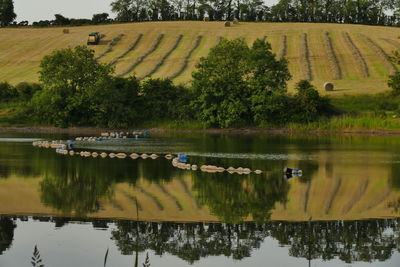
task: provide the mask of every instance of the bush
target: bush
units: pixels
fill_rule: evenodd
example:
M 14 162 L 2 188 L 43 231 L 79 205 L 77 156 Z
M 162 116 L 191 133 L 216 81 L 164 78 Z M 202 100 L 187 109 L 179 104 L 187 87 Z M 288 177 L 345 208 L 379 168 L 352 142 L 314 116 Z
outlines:
M 15 88 L 18 95 L 19 99 L 24 101 L 28 101 L 32 98 L 35 93 L 41 90 L 42 90 L 42 88 L 40 84 L 34 83 L 20 82 Z
M 16 90 L 13 86 L 6 82 L 2 82 L 1 84 L 0 82 L 0 102 L 4 103 L 5 102 L 9 102 L 15 100 L 18 96 L 18 94 Z
M 395 96 L 400 96 L 400 73 L 398 70 L 395 74 L 390 76 L 389 79 L 388 85 L 392 90 L 392 94 Z
M 310 122 L 315 121 L 321 116 L 328 116 L 333 114 L 334 110 L 328 98 L 320 97 L 319 92 L 315 88 L 310 82 L 306 80 L 302 80 L 296 84 L 297 93 L 294 98 L 295 100 L 295 104 L 293 107 L 295 111 L 293 117 L 294 121 L 305 122 Z
M 143 100 L 143 114 L 145 114 L 145 120 L 161 120 L 170 119 L 174 120 L 185 119 L 189 119 L 193 118 L 193 113 L 191 109 L 191 94 L 188 89 L 182 86 L 175 86 L 170 79 L 148 79 L 143 82 L 141 88 L 141 93 Z
M 108 85 L 106 86 L 96 88 L 89 96 L 90 106 L 90 114 L 92 115 L 89 121 L 98 126 L 107 127 L 128 127 L 137 124 L 142 121 L 143 117 L 142 107 L 143 102 L 139 97 L 140 83 L 136 78 L 132 77 L 128 78 L 114 77 Z

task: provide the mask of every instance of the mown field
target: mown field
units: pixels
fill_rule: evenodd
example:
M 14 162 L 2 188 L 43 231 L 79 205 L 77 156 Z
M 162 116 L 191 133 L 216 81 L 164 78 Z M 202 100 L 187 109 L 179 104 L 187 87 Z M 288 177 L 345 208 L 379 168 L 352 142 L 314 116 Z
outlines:
M 334 82 L 337 90 L 329 94 L 343 94 L 376 93 L 388 90 L 387 81 L 389 74 L 394 72 L 397 68 L 388 60 L 393 51 L 400 48 L 400 28 L 354 25 L 296 23 L 241 23 L 230 28 L 224 27 L 222 22 L 149 22 L 111 25 L 72 27 L 69 34 L 63 34 L 63 28 L 38 28 L 0 29 L 0 81 L 7 81 L 14 84 L 24 81 L 37 81 L 40 59 L 54 50 L 86 44 L 88 33 L 97 31 L 105 35 L 99 46 L 92 46 L 99 61 L 115 65 L 115 74 L 125 76 L 136 74 L 139 78 L 154 77 L 170 78 L 179 83 L 190 83 L 191 74 L 200 58 L 207 55 L 210 49 L 220 41 L 221 37 L 230 38 L 242 38 L 250 44 L 257 38 L 262 38 L 266 36 L 277 56 L 287 58 L 293 78 L 289 84 L 291 91 L 295 82 L 301 79 L 309 79 L 321 90 L 324 83 L 328 81 Z

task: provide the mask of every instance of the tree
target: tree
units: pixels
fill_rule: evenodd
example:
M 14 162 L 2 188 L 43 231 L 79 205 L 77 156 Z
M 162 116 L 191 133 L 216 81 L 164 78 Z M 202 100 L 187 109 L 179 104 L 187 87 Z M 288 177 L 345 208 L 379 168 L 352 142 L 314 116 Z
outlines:
M 202 58 L 197 66 L 197 70 L 193 74 L 193 86 L 199 95 L 196 104 L 200 112 L 200 117 L 208 126 L 228 127 L 246 124 L 248 125 L 255 121 L 258 123 L 262 121 L 265 114 L 265 110 L 271 102 L 269 99 L 273 94 L 281 95 L 286 92 L 286 83 L 291 77 L 288 71 L 286 60 L 277 60 L 271 50 L 271 45 L 264 40 L 256 40 L 250 49 L 244 41 L 245 40 L 238 39 L 234 40 L 222 40 L 221 43 L 211 50 L 209 54 L 206 58 Z
M 100 14 L 94 14 L 92 18 L 92 23 L 97 24 L 106 23 L 108 20 L 109 14 L 107 13 L 102 13 Z
M 239 39 L 233 40 L 229 40 L 223 39 L 217 47 L 212 48 L 208 56 L 200 59 L 200 62 L 196 65 L 197 70 L 192 74 L 193 78 L 193 87 L 200 94 L 197 103 L 200 113 L 200 118 L 209 126 L 215 126 L 224 128 L 244 124 L 250 116 L 250 112 L 248 103 L 249 93 L 247 85 L 247 78 L 249 74 L 248 57 L 249 59 L 249 49 L 244 40 Z
M 0 0 L 0 26 L 2 27 L 7 26 L 16 19 L 17 15 L 14 12 L 14 5 L 13 0 Z
M 41 121 L 61 126 L 89 124 L 93 123 L 90 108 L 91 110 L 90 96 L 96 88 L 103 88 L 111 83 L 111 75 L 114 69 L 109 65 L 99 63 L 94 57 L 94 51 L 90 50 L 84 46 L 76 46 L 78 47 L 59 50 L 43 58 L 40 64 L 39 79 L 42 83 L 44 88 L 33 97 L 32 102 L 32 106 L 34 113 Z
M 54 17 L 55 15 L 55 20 L 53 21 L 53 25 L 61 26 L 64 25 L 69 25 L 70 23 L 70 19 L 69 19 L 65 17 L 60 14 L 55 14 Z
M 328 115 L 333 113 L 333 109 L 328 98 L 320 97 L 319 92 L 315 88 L 310 82 L 306 80 L 302 80 L 296 84 L 297 93 L 295 96 L 295 102 L 296 100 L 298 110 L 295 112 L 294 116 L 297 121 L 301 121 L 310 122 L 315 120 L 321 115 Z
M 393 75 L 389 76 L 388 86 L 392 89 L 392 94 L 396 96 L 400 96 L 400 71 L 396 71 Z M 393 63 L 399 66 L 400 64 L 400 52 L 398 51 L 397 51 L 393 54 L 395 55 L 391 58 Z

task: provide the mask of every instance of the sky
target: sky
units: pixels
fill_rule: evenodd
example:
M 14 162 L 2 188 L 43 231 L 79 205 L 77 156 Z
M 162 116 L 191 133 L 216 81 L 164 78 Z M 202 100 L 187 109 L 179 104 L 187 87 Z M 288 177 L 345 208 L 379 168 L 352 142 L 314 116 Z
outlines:
M 113 17 L 115 16 L 111 13 L 110 3 L 114 0 L 43 0 L 14 0 L 14 8 L 17 15 L 17 22 L 27 20 L 30 22 L 42 20 L 50 20 L 54 19 L 54 14 L 61 14 L 66 17 L 73 18 L 87 18 L 91 19 L 93 14 L 107 12 Z M 279 0 L 264 0 L 269 5 L 276 3 Z

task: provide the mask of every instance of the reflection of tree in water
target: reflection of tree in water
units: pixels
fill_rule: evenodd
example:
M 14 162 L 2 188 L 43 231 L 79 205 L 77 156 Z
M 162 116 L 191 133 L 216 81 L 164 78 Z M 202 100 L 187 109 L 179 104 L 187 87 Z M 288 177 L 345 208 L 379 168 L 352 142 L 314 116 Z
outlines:
M 191 264 L 205 257 L 224 255 L 239 260 L 251 256 L 252 251 L 259 248 L 266 237 L 271 237 L 279 241 L 280 245 L 289 247 L 289 254 L 294 257 L 312 260 L 317 259 L 330 260 L 337 258 L 347 263 L 359 261 L 369 262 L 389 260 L 396 248 L 400 253 L 400 220 L 370 220 L 366 221 L 304 222 L 299 223 L 289 222 L 270 222 L 262 224 L 250 223 L 234 224 L 196 224 L 174 223 L 161 223 L 122 221 L 116 222 L 117 229 L 112 231 L 112 238 L 123 255 L 129 255 L 137 251 L 142 252 L 148 249 L 153 250 L 158 256 L 167 253 L 177 256 Z M 137 237 L 136 228 L 140 229 Z
M 373 220 L 369 221 L 343 221 L 325 222 L 301 223 L 281 222 L 283 223 L 271 223 L 271 236 L 279 241 L 280 245 L 289 246 L 289 253 L 291 256 L 305 258 L 310 260 L 315 259 L 331 260 L 337 258 L 347 263 L 358 261 L 370 262 L 373 261 L 384 261 L 390 258 L 395 249 L 400 249 L 399 238 L 399 220 Z M 392 234 L 384 232 L 389 229 L 393 229 L 395 233 Z
M 197 196 L 201 204 L 207 205 L 212 213 L 227 222 L 232 222 L 236 223 L 242 221 L 251 215 L 256 222 L 264 222 L 270 218 L 271 212 L 277 202 L 284 203 L 287 201 L 287 194 L 289 189 L 289 185 L 283 177 L 282 173 L 279 171 L 263 175 L 247 175 L 243 176 L 235 175 L 229 175 L 226 173 L 217 173 L 213 174 L 198 172 L 193 172 L 193 190 L 197 192 Z
M 142 222 L 126 221 L 119 221 L 117 224 L 117 229 L 112 231 L 112 239 L 113 239 L 123 255 L 130 255 L 137 251 L 142 252 L 148 249 L 153 250 L 158 256 L 167 253 L 175 255 L 191 264 L 203 257 L 223 255 L 228 256 L 239 260 L 250 256 L 252 250 L 259 247 L 267 235 L 266 229 L 253 223 L 247 223 L 235 225 L 229 224 L 208 224 L 160 223 Z M 135 229 L 138 225 L 139 231 L 138 237 Z
M 0 255 L 2 255 L 6 250 L 10 248 L 14 237 L 14 230 L 16 227 L 15 221 L 12 219 L 13 218 L 0 216 Z
M 54 208 L 67 215 L 74 214 L 78 216 L 84 216 L 90 213 L 98 211 L 101 206 L 101 200 L 108 199 L 112 197 L 114 193 L 114 184 L 124 182 L 135 184 L 139 177 L 148 178 L 153 181 L 169 180 L 172 176 L 171 170 L 177 171 L 170 167 L 170 163 L 166 161 L 161 164 L 156 168 L 157 161 L 149 161 L 127 159 L 123 160 L 119 159 L 82 158 L 79 156 L 73 156 L 63 157 L 58 155 L 49 161 L 41 160 L 35 165 L 40 169 L 44 176 L 44 178 L 40 183 L 41 200 L 46 205 Z M 163 172 L 164 169 L 170 169 L 166 172 Z

